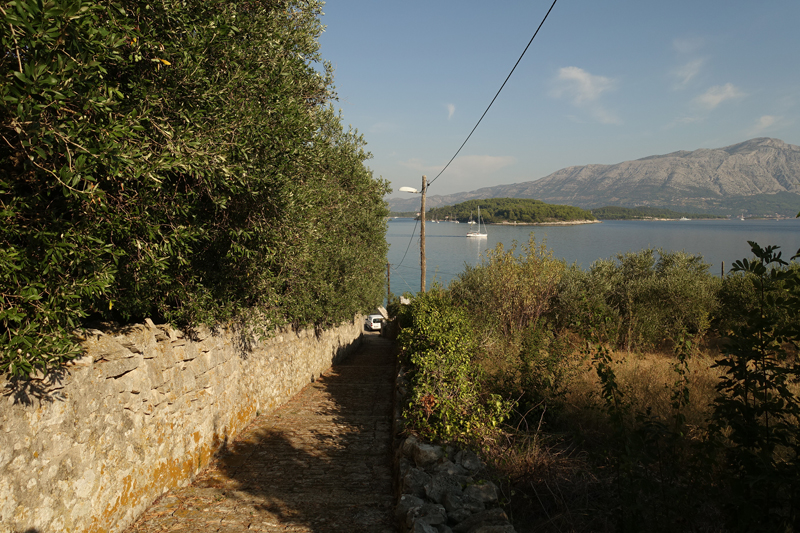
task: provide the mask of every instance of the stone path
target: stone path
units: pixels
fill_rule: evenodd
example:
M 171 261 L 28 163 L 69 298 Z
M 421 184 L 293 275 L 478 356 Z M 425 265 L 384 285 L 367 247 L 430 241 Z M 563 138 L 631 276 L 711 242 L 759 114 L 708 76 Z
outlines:
M 187 488 L 165 494 L 126 533 L 181 532 L 308 532 L 323 533 L 344 532 L 385 533 L 394 532 L 391 459 L 391 418 L 395 353 L 392 342 L 373 334 L 365 334 L 361 348 L 342 363 L 332 368 L 315 382 L 308 385 L 289 402 L 273 413 L 259 417 Z

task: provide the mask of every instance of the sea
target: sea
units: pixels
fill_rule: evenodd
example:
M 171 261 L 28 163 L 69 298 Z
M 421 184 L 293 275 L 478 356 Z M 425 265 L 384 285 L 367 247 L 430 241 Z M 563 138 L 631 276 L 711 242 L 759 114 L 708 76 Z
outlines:
M 429 289 L 434 282 L 446 286 L 462 272 L 465 266 L 479 264 L 486 252 L 501 243 L 507 250 L 515 241 L 520 245 L 528 243 L 530 234 L 534 235 L 537 244 L 544 244 L 554 257 L 588 270 L 599 259 L 615 258 L 619 254 L 650 248 L 685 252 L 701 255 L 714 275 L 729 271 L 735 260 L 753 257 L 748 241 L 754 241 L 763 247 L 769 245 L 779 246 L 786 261 L 800 249 L 800 219 L 745 219 L 733 218 L 709 220 L 659 220 L 605 221 L 600 223 L 562 226 L 487 225 L 487 238 L 466 238 L 466 234 L 473 225 L 426 221 L 426 285 Z M 392 294 L 418 293 L 420 286 L 419 222 L 409 218 L 390 218 L 386 240 L 389 244 L 390 286 Z

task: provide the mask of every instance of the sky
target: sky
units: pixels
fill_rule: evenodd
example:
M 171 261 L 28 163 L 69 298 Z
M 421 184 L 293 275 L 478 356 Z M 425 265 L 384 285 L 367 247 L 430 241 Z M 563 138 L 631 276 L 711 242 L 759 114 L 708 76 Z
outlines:
M 430 186 L 428 194 L 450 194 L 491 186 L 536 180 L 568 166 L 614 163 L 682 150 L 723 147 L 757 137 L 772 137 L 800 146 L 800 1 L 796 0 L 559 0 L 485 118 L 452 164 Z M 457 151 L 492 100 L 552 4 L 552 0 L 458 0 L 386 2 L 378 0 L 332 0 L 323 7 L 325 31 L 320 38 L 321 56 L 332 63 L 343 121 L 362 133 L 373 158 L 366 163 L 376 176 L 390 181 L 394 197 L 409 196 L 395 191 L 402 186 L 420 187 L 423 173 L 432 181 Z

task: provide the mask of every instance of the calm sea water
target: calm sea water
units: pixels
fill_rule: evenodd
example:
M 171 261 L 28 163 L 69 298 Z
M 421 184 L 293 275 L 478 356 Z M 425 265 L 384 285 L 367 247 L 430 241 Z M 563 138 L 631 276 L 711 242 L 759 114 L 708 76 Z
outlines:
M 465 264 L 474 265 L 479 263 L 481 255 L 501 242 L 507 249 L 515 239 L 519 244 L 528 243 L 529 234 L 533 232 L 538 244 L 544 242 L 556 257 L 588 269 L 594 261 L 615 256 L 620 253 L 650 248 L 701 254 L 711 266 L 711 272 L 719 275 L 723 261 L 727 272 L 734 260 L 752 256 L 747 241 L 756 241 L 762 246 L 778 244 L 787 260 L 800 248 L 800 219 L 744 221 L 734 219 L 728 220 L 672 221 L 608 221 L 598 224 L 567 226 L 487 226 L 488 239 L 467 239 L 465 235 L 471 226 L 464 224 L 426 222 L 426 244 L 427 266 L 426 285 L 430 287 L 434 279 L 445 286 L 464 269 Z M 387 241 L 390 246 L 388 259 L 392 266 L 391 285 L 392 293 L 416 292 L 420 289 L 419 227 L 412 219 L 389 219 Z

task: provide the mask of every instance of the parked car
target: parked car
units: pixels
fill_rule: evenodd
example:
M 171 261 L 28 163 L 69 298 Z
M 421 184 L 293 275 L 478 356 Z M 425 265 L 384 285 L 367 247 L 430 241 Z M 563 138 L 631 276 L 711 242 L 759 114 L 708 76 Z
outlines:
M 383 322 L 383 317 L 379 314 L 371 314 L 366 318 L 365 323 L 365 328 L 369 330 L 380 330 L 382 326 Z

